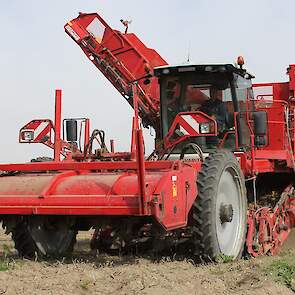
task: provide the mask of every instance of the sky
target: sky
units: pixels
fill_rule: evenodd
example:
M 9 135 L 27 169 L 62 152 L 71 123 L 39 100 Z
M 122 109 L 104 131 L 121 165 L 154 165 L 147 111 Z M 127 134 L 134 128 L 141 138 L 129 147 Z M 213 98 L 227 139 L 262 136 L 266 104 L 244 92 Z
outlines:
M 132 109 L 116 90 L 85 56 L 80 49 L 65 33 L 63 27 L 65 23 L 77 16 L 79 12 L 97 12 L 114 28 L 124 30 L 119 19 L 132 19 L 129 31 L 136 33 L 146 45 L 157 50 L 169 64 L 185 63 L 189 52 L 191 62 L 197 63 L 210 62 L 235 62 L 237 55 L 244 55 L 247 69 L 256 76 L 255 82 L 287 81 L 286 69 L 289 64 L 295 63 L 295 41 L 293 34 L 295 23 L 295 0 L 183 0 L 151 0 L 147 1 L 137 0 L 114 1 L 98 0 L 8 0 L 0 0 L 0 25 L 1 29 L 0 54 L 0 95 L 1 99 L 0 116 L 2 130 L 0 163 L 27 162 L 38 156 L 52 156 L 51 150 L 39 144 L 18 144 L 18 130 L 33 118 L 54 118 L 54 90 L 60 87 L 63 91 L 63 117 L 90 117 L 92 127 L 105 130 L 108 139 L 115 139 L 117 151 L 128 151 L 130 147 Z M 145 133 L 146 151 L 151 151 L 153 147 L 153 139 L 148 129 Z

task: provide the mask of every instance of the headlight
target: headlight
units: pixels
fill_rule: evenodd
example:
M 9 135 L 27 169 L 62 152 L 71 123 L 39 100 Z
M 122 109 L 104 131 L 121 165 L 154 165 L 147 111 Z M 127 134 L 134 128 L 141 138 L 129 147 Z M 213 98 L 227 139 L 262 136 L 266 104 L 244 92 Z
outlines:
M 205 123 L 201 123 L 200 126 L 200 134 L 207 134 L 211 132 L 211 122 L 203 122 Z
M 25 142 L 28 142 L 33 141 L 34 137 L 34 131 L 23 131 L 21 134 L 21 140 Z

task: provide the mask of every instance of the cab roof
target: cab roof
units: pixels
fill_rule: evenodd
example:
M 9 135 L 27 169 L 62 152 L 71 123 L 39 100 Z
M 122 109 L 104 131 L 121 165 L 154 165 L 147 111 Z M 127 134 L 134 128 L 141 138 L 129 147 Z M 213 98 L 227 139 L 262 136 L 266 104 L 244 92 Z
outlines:
M 218 72 L 222 73 L 226 72 L 235 73 L 247 79 L 251 79 L 255 77 L 244 69 L 241 69 L 236 67 L 232 64 L 186 64 L 188 65 L 164 66 L 154 68 L 154 72 L 155 76 L 160 77 L 178 74 L 184 73 L 195 72 Z

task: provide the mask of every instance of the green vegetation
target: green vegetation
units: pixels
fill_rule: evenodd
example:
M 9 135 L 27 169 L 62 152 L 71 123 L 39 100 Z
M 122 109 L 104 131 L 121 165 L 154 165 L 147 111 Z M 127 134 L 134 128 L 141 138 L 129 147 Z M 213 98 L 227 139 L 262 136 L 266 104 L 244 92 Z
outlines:
M 88 281 L 81 281 L 80 284 L 80 286 L 83 291 L 87 291 L 89 288 L 90 282 Z
M 277 259 L 267 266 L 266 269 L 267 274 L 272 276 L 275 280 L 284 284 L 292 290 L 295 291 L 295 261 L 294 256 L 289 255 L 291 256 L 286 256 L 277 258 Z
M 218 263 L 228 263 L 233 262 L 233 257 L 231 256 L 223 255 L 225 254 L 221 254 L 219 255 L 215 258 L 215 261 Z
M 0 258 L 0 272 L 10 270 L 8 269 L 13 269 L 15 265 L 15 262 L 5 258 Z
M 6 244 L 4 243 L 2 246 L 5 259 L 7 256 L 12 254 L 11 248 Z
M 7 271 L 9 268 L 9 264 L 5 262 L 1 261 L 0 264 L 0 272 L 3 271 Z

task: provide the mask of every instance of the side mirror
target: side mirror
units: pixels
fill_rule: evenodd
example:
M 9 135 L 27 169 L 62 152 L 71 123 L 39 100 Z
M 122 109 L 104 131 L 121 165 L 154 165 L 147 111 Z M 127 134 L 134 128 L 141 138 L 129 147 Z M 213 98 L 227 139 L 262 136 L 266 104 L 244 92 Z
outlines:
M 255 140 L 255 145 L 258 146 L 265 146 L 267 143 L 267 134 L 268 126 L 267 117 L 267 113 L 264 111 L 256 111 L 254 112 L 253 113 L 254 130 Z
M 65 121 L 66 129 L 66 140 L 69 142 L 77 142 L 78 136 L 77 120 L 71 119 L 69 119 Z

